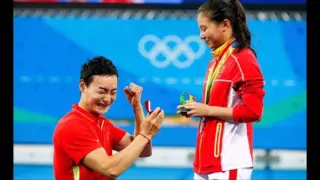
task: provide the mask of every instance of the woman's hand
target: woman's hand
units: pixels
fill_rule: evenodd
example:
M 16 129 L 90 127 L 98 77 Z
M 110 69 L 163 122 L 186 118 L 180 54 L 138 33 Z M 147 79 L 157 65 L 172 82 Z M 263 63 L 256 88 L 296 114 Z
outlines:
M 210 109 L 211 107 L 209 105 L 197 102 L 191 102 L 193 103 L 188 103 L 184 105 L 181 105 L 177 106 L 177 110 L 178 108 L 177 114 L 180 114 L 181 116 L 181 110 L 185 109 L 186 111 L 187 109 L 186 117 L 202 117 L 209 116 L 210 114 Z

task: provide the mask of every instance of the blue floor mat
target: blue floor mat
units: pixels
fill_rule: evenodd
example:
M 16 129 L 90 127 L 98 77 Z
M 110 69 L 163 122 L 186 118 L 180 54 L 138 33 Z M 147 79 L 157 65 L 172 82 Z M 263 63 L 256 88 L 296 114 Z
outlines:
M 193 174 L 192 169 L 188 168 L 142 168 L 132 167 L 118 178 L 120 180 L 179 180 L 193 180 Z M 14 165 L 14 180 L 54 180 L 53 173 L 53 166 L 25 165 Z M 259 170 L 255 170 L 252 176 L 252 180 L 306 180 L 306 171 L 273 171 Z

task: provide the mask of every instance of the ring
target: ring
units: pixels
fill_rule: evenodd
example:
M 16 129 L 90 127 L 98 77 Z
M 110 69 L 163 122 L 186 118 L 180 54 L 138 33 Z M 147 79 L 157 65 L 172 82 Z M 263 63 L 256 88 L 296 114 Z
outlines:
M 145 107 L 146 111 L 150 114 L 154 111 L 152 110 L 151 109 L 151 101 L 150 100 L 146 100 L 144 106 L 145 104 Z

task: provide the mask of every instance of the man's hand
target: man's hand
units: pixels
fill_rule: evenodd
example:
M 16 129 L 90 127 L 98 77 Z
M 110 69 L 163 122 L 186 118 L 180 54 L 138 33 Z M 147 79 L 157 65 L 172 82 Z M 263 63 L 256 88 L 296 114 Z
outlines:
M 145 150 L 146 147 L 151 147 L 150 141 L 158 132 L 161 126 L 162 122 L 164 118 L 164 111 L 159 109 L 161 108 L 157 108 L 142 121 L 140 126 L 139 126 L 141 130 L 139 134 L 133 140 L 126 143 L 126 145 L 122 146 L 122 150 L 112 156 L 108 156 L 105 150 L 101 147 L 94 150 L 90 152 L 85 156 L 83 161 L 86 166 L 103 175 L 110 178 L 115 179 L 118 177 L 133 164 L 136 160 L 138 156 L 146 157 L 151 155 L 151 149 Z
M 130 83 L 129 88 L 127 85 L 124 90 L 125 92 L 125 96 L 126 94 L 127 99 L 129 102 L 133 107 L 140 106 L 141 104 L 141 97 L 143 89 L 142 87 L 137 85 L 133 83 Z
M 184 105 L 180 105 L 176 108 L 178 109 L 177 114 L 181 114 L 181 109 L 185 109 L 188 110 L 186 117 L 201 117 L 210 116 L 210 106 L 206 104 L 195 102 L 191 102 L 193 103 L 188 103 Z
M 142 123 L 140 128 L 141 130 L 140 132 L 148 138 L 150 139 L 156 135 L 160 129 L 162 122 L 164 118 L 164 111 L 162 110 L 158 107 L 149 115 L 148 115 Z

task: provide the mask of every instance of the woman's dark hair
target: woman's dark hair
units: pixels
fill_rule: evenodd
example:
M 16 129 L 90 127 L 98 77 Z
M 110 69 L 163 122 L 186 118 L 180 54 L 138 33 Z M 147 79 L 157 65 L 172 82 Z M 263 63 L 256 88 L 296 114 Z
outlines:
M 198 10 L 198 13 L 203 13 L 207 15 L 205 16 L 208 16 L 210 20 L 220 23 L 224 20 L 227 19 L 231 22 L 232 27 L 234 36 L 237 44 L 236 47 L 239 51 L 243 49 L 244 48 L 250 48 L 256 56 L 256 52 L 252 49 L 251 44 L 251 34 L 248 27 L 246 23 L 246 16 L 244 7 L 241 4 L 238 0 L 208 0 L 208 2 L 200 6 Z

